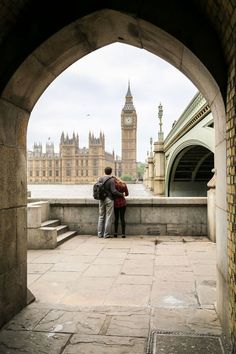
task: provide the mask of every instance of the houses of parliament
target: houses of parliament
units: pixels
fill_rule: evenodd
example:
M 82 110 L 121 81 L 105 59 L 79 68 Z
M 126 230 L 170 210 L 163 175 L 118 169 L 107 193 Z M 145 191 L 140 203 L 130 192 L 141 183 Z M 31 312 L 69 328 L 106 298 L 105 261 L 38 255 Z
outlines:
M 54 145 L 49 139 L 46 145 L 46 151 L 43 153 L 43 148 L 41 143 L 34 143 L 33 150 L 28 152 L 27 161 L 27 177 L 28 183 L 66 183 L 70 184 L 89 183 L 93 182 L 100 176 L 104 174 L 104 167 L 111 166 L 115 175 L 119 176 L 128 175 L 135 179 L 137 175 L 136 149 L 137 141 L 137 115 L 133 103 L 133 99 L 130 88 L 130 84 L 128 84 L 128 89 L 125 98 L 125 103 L 121 113 L 121 159 L 116 155 L 105 151 L 105 135 L 101 132 L 99 136 L 95 137 L 93 133 L 89 132 L 88 143 L 88 148 L 79 148 L 79 138 L 78 134 L 73 133 L 72 138 L 62 132 L 60 140 L 59 153 L 55 153 L 54 149 Z

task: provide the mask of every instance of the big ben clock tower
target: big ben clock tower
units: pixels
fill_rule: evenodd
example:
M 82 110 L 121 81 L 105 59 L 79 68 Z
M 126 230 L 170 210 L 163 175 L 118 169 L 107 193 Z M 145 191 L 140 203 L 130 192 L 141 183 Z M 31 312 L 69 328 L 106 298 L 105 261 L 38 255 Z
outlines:
M 133 98 L 130 89 L 130 84 L 129 82 L 127 93 L 125 99 L 125 104 L 122 110 L 121 115 L 121 120 L 122 142 L 122 174 L 126 174 L 130 175 L 134 179 L 136 179 L 137 175 L 136 149 L 137 137 L 137 115 L 133 103 Z

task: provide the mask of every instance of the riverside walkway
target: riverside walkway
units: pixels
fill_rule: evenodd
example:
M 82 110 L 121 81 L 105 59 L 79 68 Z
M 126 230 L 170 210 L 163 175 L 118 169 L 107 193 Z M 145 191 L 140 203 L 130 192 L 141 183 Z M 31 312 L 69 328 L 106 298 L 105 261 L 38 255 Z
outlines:
M 146 353 L 167 354 L 195 354 L 199 353 L 222 354 L 220 343 L 221 328 L 215 311 L 216 291 L 216 265 L 215 244 L 203 237 L 136 237 L 101 239 L 94 236 L 80 235 L 53 250 L 28 250 L 28 285 L 37 300 L 28 306 L 10 321 L 0 332 L 0 354 L 17 354 L 21 353 L 40 354 L 142 354 Z

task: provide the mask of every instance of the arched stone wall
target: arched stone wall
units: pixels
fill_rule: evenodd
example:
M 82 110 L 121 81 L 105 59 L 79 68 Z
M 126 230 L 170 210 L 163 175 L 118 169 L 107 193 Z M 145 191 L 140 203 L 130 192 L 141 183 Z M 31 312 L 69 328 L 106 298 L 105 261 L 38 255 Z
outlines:
M 27 123 L 31 111 L 37 100 L 49 84 L 65 69 L 72 63 L 90 52 L 110 43 L 119 41 L 143 48 L 163 58 L 183 72 L 198 88 L 208 101 L 215 121 L 216 139 L 216 160 L 217 190 L 216 195 L 217 203 L 218 223 L 216 227 L 218 256 L 217 264 L 219 277 L 218 282 L 218 310 L 227 330 L 228 326 L 228 294 L 227 279 L 228 267 L 227 244 L 226 163 L 225 115 L 226 87 L 228 83 L 227 110 L 229 121 L 233 123 L 228 128 L 228 140 L 235 138 L 233 118 L 235 114 L 235 51 L 233 47 L 232 35 L 235 24 L 234 8 L 229 6 L 225 10 L 225 5 L 217 12 L 227 11 L 227 15 L 220 22 L 213 4 L 209 1 L 206 6 L 202 2 L 186 1 L 179 3 L 156 2 L 140 3 L 129 2 L 109 5 L 110 11 L 105 1 L 96 3 L 58 2 L 57 7 L 57 17 L 54 16 L 54 4 L 49 2 L 45 9 L 44 2 L 22 1 L 18 3 L 1 4 L 3 11 L 1 26 L 4 29 L 1 34 L 0 103 L 0 179 L 2 190 L 0 202 L 1 254 L 0 297 L 1 301 L 0 314 L 0 326 L 26 304 L 26 194 L 26 139 Z M 229 280 L 231 301 L 230 315 L 232 319 L 236 312 L 233 300 L 232 276 Z M 235 212 L 233 212 L 230 230 L 235 226 Z M 232 270 L 235 252 L 229 258 Z M 228 156 L 235 156 L 235 151 L 228 150 Z M 236 329 L 231 322 L 231 331 L 236 334 Z M 235 170 L 230 170 L 231 177 L 235 176 Z M 231 243 L 231 249 L 235 251 L 235 244 Z M 236 192 L 232 189 L 229 193 L 233 196 Z

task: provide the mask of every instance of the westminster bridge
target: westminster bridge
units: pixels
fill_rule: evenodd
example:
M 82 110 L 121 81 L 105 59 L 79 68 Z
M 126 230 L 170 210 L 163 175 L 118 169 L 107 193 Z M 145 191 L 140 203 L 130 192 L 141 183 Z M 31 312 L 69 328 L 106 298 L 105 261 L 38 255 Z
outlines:
M 175 197 L 185 196 L 190 197 L 201 197 L 207 195 L 207 184 L 213 178 L 214 160 L 215 141 L 214 134 L 214 126 L 213 117 L 209 106 L 204 97 L 198 92 L 194 97 L 178 120 L 174 121 L 172 129 L 164 140 L 163 135 L 160 127 L 157 140 L 152 146 L 152 139 L 150 143 L 150 151 L 147 159 L 144 183 L 155 195 Z M 162 113 L 162 109 L 159 105 L 159 117 L 161 123 Z

